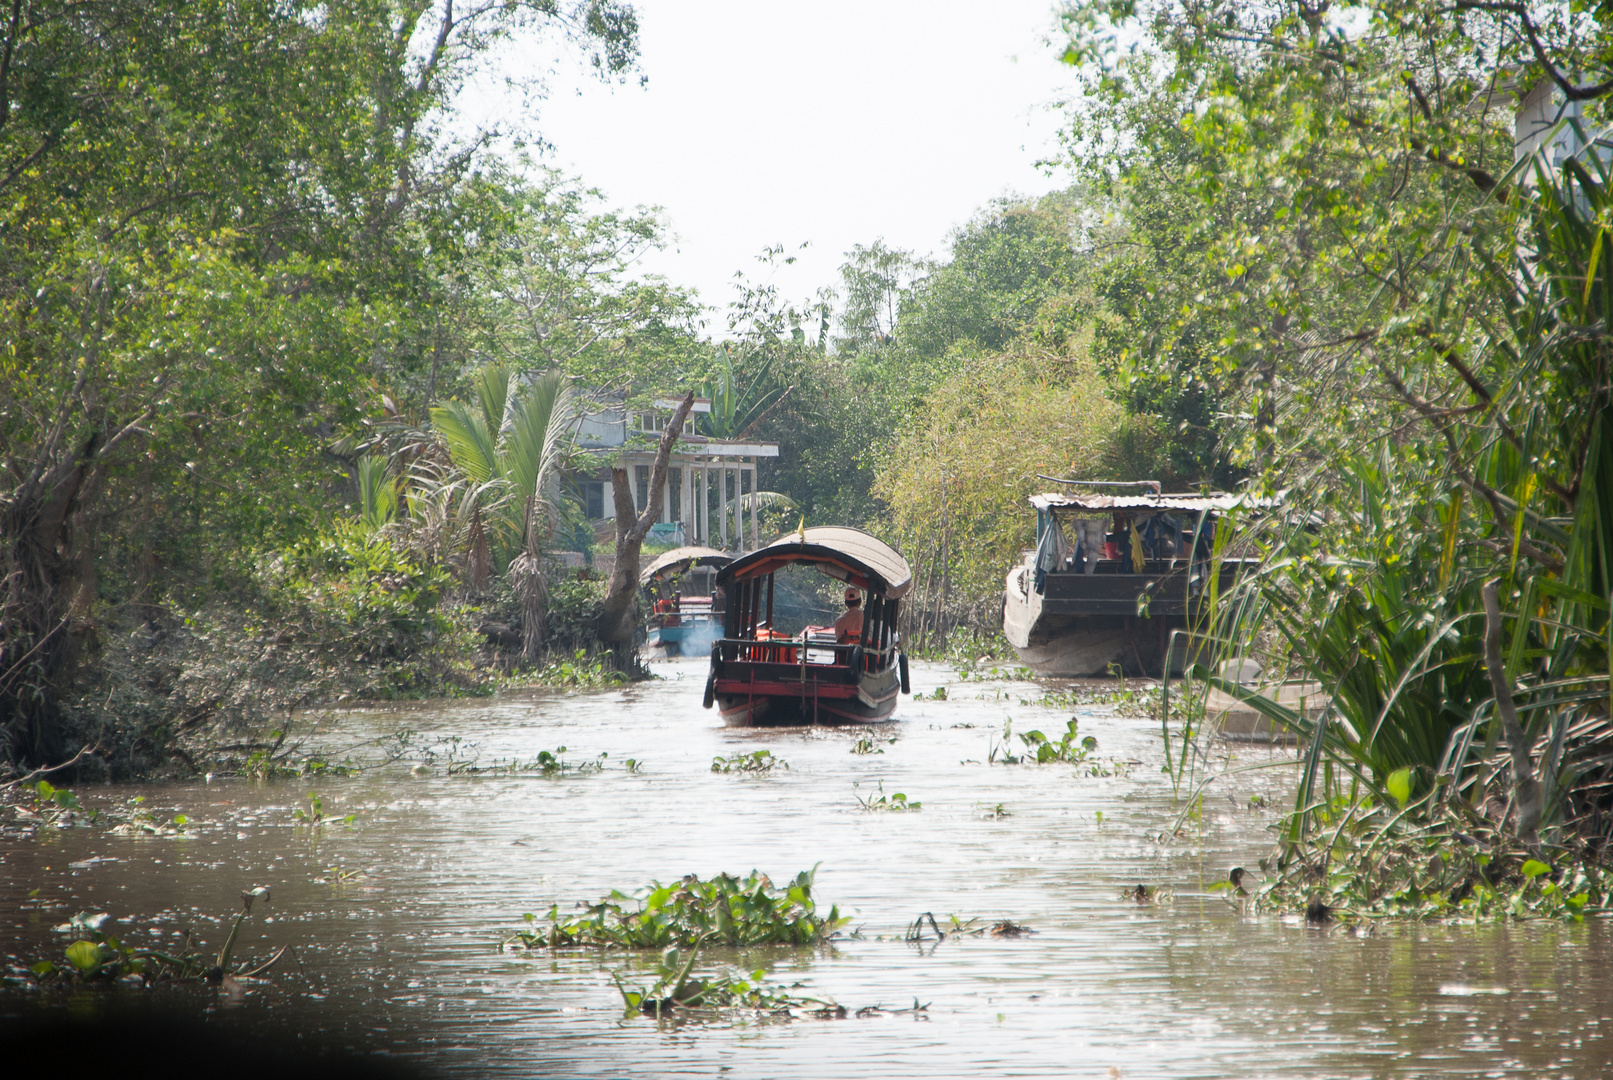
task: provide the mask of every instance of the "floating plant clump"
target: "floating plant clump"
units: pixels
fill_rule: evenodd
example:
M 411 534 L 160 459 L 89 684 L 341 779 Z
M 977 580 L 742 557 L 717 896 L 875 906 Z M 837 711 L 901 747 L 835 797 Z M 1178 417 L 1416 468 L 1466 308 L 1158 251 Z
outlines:
M 650 949 L 707 944 L 739 946 L 764 945 L 819 945 L 829 940 L 847 922 L 832 905 L 827 915 L 819 915 L 812 892 L 816 867 L 800 873 L 784 887 L 775 887 L 767 876 L 756 871 L 745 877 L 722 874 L 705 881 L 691 874 L 668 886 L 656 882 L 630 896 L 616 891 L 574 916 L 562 916 L 557 904 L 548 911 L 546 927 L 531 913 L 524 916 L 529 926 L 507 939 L 505 945 L 531 949 L 593 946 Z

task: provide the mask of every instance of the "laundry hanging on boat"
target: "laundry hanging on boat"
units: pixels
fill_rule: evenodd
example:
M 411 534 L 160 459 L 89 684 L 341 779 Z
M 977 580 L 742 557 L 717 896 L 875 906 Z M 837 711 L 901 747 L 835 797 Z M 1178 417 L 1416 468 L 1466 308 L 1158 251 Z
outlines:
M 1035 590 L 1039 594 L 1044 592 L 1046 574 L 1054 571 L 1061 566 L 1065 558 L 1068 546 L 1061 526 L 1056 515 L 1049 515 L 1048 525 L 1043 533 L 1037 549 L 1035 561 Z
M 1101 518 L 1078 518 L 1072 523 L 1080 539 L 1081 554 L 1084 559 L 1084 573 L 1089 575 L 1095 573 L 1099 561 L 1104 555 L 1104 547 L 1107 530 L 1107 521 Z
M 1160 513 L 1149 516 L 1141 525 L 1140 531 L 1145 553 L 1156 559 L 1172 559 L 1177 556 L 1181 543 L 1182 528 L 1174 517 L 1168 514 Z

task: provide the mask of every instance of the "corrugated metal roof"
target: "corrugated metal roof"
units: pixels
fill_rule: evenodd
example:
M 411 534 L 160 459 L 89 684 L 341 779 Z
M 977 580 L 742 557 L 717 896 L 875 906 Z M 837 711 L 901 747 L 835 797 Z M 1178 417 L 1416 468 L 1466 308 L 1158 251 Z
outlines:
M 1125 511 L 1144 511 L 1225 512 L 1237 507 L 1269 508 L 1279 505 L 1277 500 L 1238 494 L 1217 493 L 1212 495 L 1185 494 L 1106 495 L 1078 493 L 1053 492 L 1031 495 L 1028 501 L 1039 510 L 1066 509 L 1096 512 Z
M 650 580 L 666 570 L 682 564 L 693 565 L 723 566 L 732 561 L 732 556 L 722 551 L 702 546 L 687 546 L 672 549 L 662 554 L 640 573 L 640 585 L 647 584 Z
M 814 563 L 831 576 L 843 580 L 845 570 L 866 579 L 869 587 L 891 599 L 900 599 L 912 586 L 910 566 L 902 556 L 883 542 L 861 530 L 849 527 L 820 526 L 805 529 L 804 533 L 791 533 L 756 551 L 735 560 L 719 572 L 719 581 L 743 580 L 790 562 Z

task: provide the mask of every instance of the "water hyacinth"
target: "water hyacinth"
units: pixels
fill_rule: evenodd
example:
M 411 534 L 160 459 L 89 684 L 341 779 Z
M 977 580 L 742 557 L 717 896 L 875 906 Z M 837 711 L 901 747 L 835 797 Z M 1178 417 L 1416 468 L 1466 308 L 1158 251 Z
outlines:
M 739 946 L 770 945 L 814 946 L 829 941 L 846 922 L 833 905 L 827 915 L 819 915 L 811 892 L 817 867 L 799 874 L 782 889 L 757 870 L 744 878 L 724 873 L 705 881 L 691 874 L 668 886 L 656 882 L 630 896 L 616 891 L 572 917 L 562 916 L 556 904 L 548 911 L 546 928 L 533 913 L 523 916 L 529 925 L 504 943 L 531 949 L 593 946 L 650 949 L 700 944 Z
M 1583 851 L 1552 847 L 1524 848 L 1497 831 L 1447 808 L 1429 825 L 1409 826 L 1356 822 L 1347 816 L 1332 832 L 1294 850 L 1295 858 L 1279 867 L 1263 861 L 1261 869 L 1275 876 L 1259 883 L 1239 867 L 1228 881 L 1211 887 L 1251 901 L 1256 910 L 1305 914 L 1314 922 L 1363 918 L 1471 922 L 1497 920 L 1560 919 L 1577 922 L 1613 911 L 1613 872 Z M 1335 814 L 1347 809 L 1341 798 L 1329 807 Z
M 620 973 L 612 976 L 623 999 L 625 1016 L 646 1015 L 658 1018 L 738 1011 L 781 1017 L 804 1015 L 820 1018 L 845 1018 L 847 1010 L 832 1001 L 794 992 L 789 988 L 765 984 L 766 972 L 759 969 L 749 973 L 723 972 L 698 977 L 693 970 L 701 948 L 697 944 L 686 957 L 675 947 L 665 950 L 655 970 L 657 979 L 651 986 L 626 986 Z

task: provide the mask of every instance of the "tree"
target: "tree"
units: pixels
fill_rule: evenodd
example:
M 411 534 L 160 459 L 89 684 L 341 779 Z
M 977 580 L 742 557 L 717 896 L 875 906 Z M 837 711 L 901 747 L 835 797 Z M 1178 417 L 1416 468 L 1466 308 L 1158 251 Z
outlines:
M 903 297 L 894 335 L 896 351 L 889 366 L 905 375 L 911 391 L 920 393 L 968 360 L 1001 352 L 1017 337 L 1030 330 L 1049 303 L 1069 291 L 1075 281 L 1078 262 L 1074 244 L 1072 205 L 1066 196 L 1057 193 L 1038 200 L 998 199 L 955 233 L 949 258 L 915 281 Z
M 691 391 L 680 403 L 663 431 L 651 470 L 644 511 L 636 513 L 626 469 L 618 466 L 611 469 L 615 516 L 615 559 L 597 628 L 598 638 L 612 648 L 617 668 L 625 670 L 632 665 L 637 631 L 636 604 L 639 585 L 639 561 L 644 539 L 658 519 L 668 472 L 670 455 L 694 403 L 695 394 Z
M 637 33 L 631 10 L 595 0 L 564 10 L 549 2 L 376 4 L 209 0 L 172 9 L 112 0 L 88 5 L 33 0 L 12 7 L 0 68 L 0 225 L 8 239 L 0 256 L 0 443 L 5 479 L 0 495 L 0 728 L 7 760 L 39 764 L 65 757 L 62 704 L 81 654 L 94 646 L 92 615 L 105 571 L 116 571 L 131 592 L 147 588 L 167 564 L 176 579 L 205 582 L 246 543 L 270 543 L 306 532 L 327 507 L 320 456 L 331 435 L 357 421 L 388 373 L 413 364 L 428 333 L 433 260 L 450 258 L 463 231 L 452 194 L 496 133 L 451 144 L 439 124 L 457 88 L 496 41 L 544 24 L 596 49 L 599 71 L 619 74 L 632 61 Z
M 591 388 L 621 390 L 634 385 L 672 385 L 687 372 L 704 364 L 698 346 L 700 307 L 691 292 L 635 270 L 643 256 L 666 245 L 665 226 L 653 210 L 622 211 L 601 205 L 602 194 L 545 170 L 532 180 L 503 175 L 484 177 L 477 192 L 499 224 L 468 250 L 460 268 L 483 315 L 472 337 L 462 345 L 470 353 L 514 360 L 531 369 L 563 369 Z
M 916 279 L 936 268 L 907 251 L 888 247 L 881 238 L 868 245 L 854 245 L 839 270 L 844 299 L 839 318 L 842 336 L 835 340 L 837 352 L 870 357 L 892 343 L 904 298 Z
M 449 527 L 448 536 L 461 535 L 469 578 L 474 586 L 485 586 L 491 553 L 504 565 L 522 603 L 523 650 L 528 663 L 536 663 L 543 648 L 548 585 L 544 561 L 545 547 L 560 517 L 559 475 L 568 462 L 579 414 L 568 376 L 557 370 L 529 377 L 507 365 L 489 365 L 475 376 L 476 408 L 454 400 L 432 409 L 432 422 L 446 448 L 450 469 L 437 468 L 430 459 L 416 469 L 417 501 L 426 506 L 448 505 L 464 525 Z M 486 525 L 493 524 L 496 544 L 490 554 Z M 438 530 L 434 514 L 421 515 L 428 529 Z M 460 495 L 443 496 L 444 486 Z
M 885 506 L 882 527 L 913 563 L 917 587 L 907 606 L 912 634 L 926 647 L 959 623 L 990 633 L 1000 630 L 1003 575 L 1035 541 L 1034 521 L 1026 496 L 1051 486 L 1038 475 L 1075 476 L 1086 479 L 1132 479 L 1152 475 L 1149 456 L 1134 453 L 1138 439 L 1128 439 L 1128 422 L 1120 406 L 1108 398 L 1104 381 L 1088 361 L 1071 378 L 1048 379 L 1047 369 L 1070 369 L 1069 357 L 1052 358 L 1032 343 L 1021 341 L 999 355 L 982 359 L 934 388 L 901 429 L 879 461 L 873 493 Z

